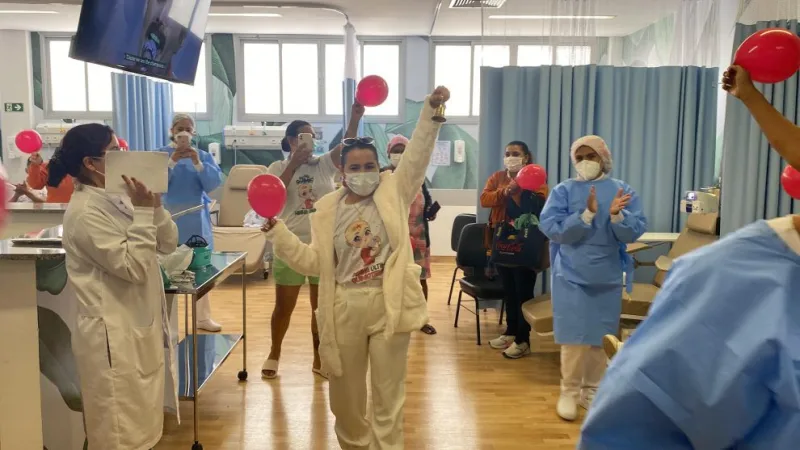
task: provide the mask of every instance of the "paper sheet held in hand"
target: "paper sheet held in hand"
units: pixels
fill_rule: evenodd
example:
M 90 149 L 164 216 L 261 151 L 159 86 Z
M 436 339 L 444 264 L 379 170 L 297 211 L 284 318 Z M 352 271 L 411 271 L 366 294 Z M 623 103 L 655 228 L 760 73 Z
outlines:
M 106 192 L 113 194 L 127 194 L 126 185 L 121 176 L 125 175 L 129 178 L 135 178 L 142 183 L 153 193 L 166 193 L 168 188 L 168 153 L 162 152 L 139 151 L 133 152 L 110 151 L 106 153 L 105 159 L 106 169 Z

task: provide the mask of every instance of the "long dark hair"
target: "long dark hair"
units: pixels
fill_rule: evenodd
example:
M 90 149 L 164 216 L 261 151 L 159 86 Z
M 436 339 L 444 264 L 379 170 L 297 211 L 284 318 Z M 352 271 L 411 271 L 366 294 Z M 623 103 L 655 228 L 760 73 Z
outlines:
M 516 146 L 520 147 L 525 155 L 527 155 L 528 159 L 528 163 L 526 164 L 533 164 L 533 158 L 528 146 L 525 142 L 516 140 L 509 142 L 505 147 Z
M 288 125 L 286 129 L 285 136 L 281 142 L 282 150 L 287 153 L 291 153 L 291 147 L 288 140 L 289 137 L 297 138 L 299 134 L 300 129 L 306 126 L 311 126 L 308 122 L 301 120 L 295 120 Z
M 112 141 L 114 134 L 113 129 L 106 125 L 92 123 L 79 125 L 69 130 L 64 136 L 59 146 L 48 164 L 48 186 L 57 187 L 67 175 L 77 178 L 85 184 L 88 180 L 83 179 L 81 172 L 85 157 L 102 157 L 105 150 Z

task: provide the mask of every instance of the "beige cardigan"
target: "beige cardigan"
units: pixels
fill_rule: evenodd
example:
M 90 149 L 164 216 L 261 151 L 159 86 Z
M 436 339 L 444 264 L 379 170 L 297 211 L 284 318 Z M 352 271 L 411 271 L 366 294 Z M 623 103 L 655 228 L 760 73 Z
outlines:
M 440 124 L 432 120 L 434 110 L 426 98 L 415 130 L 396 171 L 381 173 L 381 182 L 373 197 L 390 242 L 392 251 L 384 267 L 383 286 L 387 323 L 384 331 L 386 335 L 418 330 L 428 322 L 427 307 L 420 283 L 421 268 L 414 261 L 409 236 L 408 217 L 410 206 L 424 180 L 425 175 L 438 135 Z M 335 376 L 341 376 L 342 368 L 338 345 L 336 339 L 333 307 L 336 286 L 335 275 L 334 229 L 339 201 L 347 193 L 347 189 L 340 189 L 322 197 L 315 205 L 316 211 L 311 217 L 312 244 L 303 244 L 280 220 L 265 236 L 272 242 L 275 255 L 296 271 L 304 275 L 320 277 L 318 308 L 315 312 L 320 336 L 320 354 L 324 370 L 328 371 Z

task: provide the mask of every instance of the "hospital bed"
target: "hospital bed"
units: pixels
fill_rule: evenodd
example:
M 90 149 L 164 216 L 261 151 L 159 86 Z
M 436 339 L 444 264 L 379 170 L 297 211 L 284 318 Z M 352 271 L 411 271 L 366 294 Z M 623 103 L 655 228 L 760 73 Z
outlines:
M 651 283 L 633 283 L 633 289 L 631 293 L 623 291 L 621 319 L 640 321 L 645 318 L 652 302 L 664 282 L 667 273 L 675 259 L 696 249 L 714 242 L 719 238 L 719 215 L 715 213 L 703 214 L 697 213 L 688 215 L 687 225 L 674 241 L 670 250 L 665 256 L 661 256 L 655 262 L 639 261 L 635 255 L 644 251 L 673 240 L 669 233 L 653 233 L 643 236 L 644 241 L 631 244 L 628 248 L 628 252 L 634 255 L 637 267 L 644 266 L 654 266 L 657 271 Z M 531 325 L 533 331 L 540 336 L 547 336 L 553 334 L 553 317 L 550 293 L 545 293 L 525 303 L 522 308 L 524 317 Z M 657 235 L 662 235 L 663 242 L 657 240 Z

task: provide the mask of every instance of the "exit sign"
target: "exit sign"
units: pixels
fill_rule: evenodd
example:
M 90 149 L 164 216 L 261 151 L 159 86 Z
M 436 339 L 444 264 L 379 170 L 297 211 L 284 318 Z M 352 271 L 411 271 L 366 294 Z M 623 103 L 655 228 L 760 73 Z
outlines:
M 24 110 L 24 104 L 22 103 L 6 103 L 5 102 L 4 107 L 5 112 L 23 112 Z

